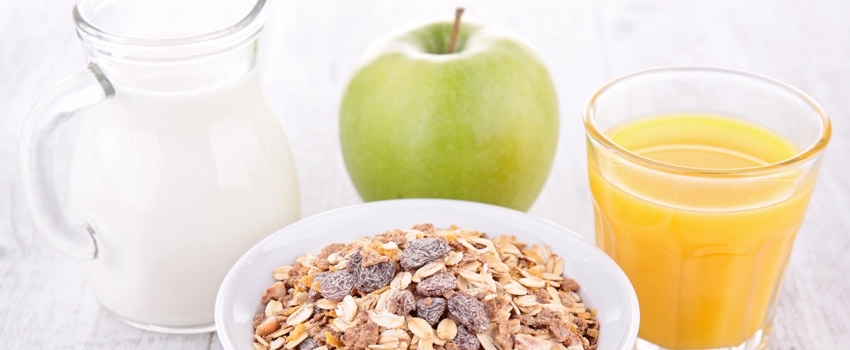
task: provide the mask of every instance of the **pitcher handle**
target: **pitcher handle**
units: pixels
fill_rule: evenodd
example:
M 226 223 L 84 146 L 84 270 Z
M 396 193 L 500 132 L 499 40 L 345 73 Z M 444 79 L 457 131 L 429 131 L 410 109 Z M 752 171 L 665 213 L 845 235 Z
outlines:
M 34 225 L 51 246 L 69 257 L 84 260 L 94 259 L 97 255 L 96 233 L 89 223 L 73 226 L 65 215 L 59 203 L 53 176 L 53 157 L 54 147 L 62 127 L 80 110 L 114 96 L 114 88 L 96 64 L 91 63 L 86 69 L 71 76 L 55 86 L 39 100 L 29 115 L 22 134 L 20 149 L 20 162 L 24 197 L 33 219 Z

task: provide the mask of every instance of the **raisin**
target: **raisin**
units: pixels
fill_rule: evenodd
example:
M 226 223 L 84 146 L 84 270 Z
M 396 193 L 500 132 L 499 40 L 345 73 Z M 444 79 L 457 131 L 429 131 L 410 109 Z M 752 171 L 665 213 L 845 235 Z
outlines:
M 365 293 L 369 293 L 389 285 L 395 275 L 395 263 L 391 262 L 383 262 L 373 265 L 359 268 L 358 279 L 359 283 L 357 289 Z
M 458 325 L 456 336 L 448 343 L 456 344 L 459 350 L 479 350 L 481 345 L 479 341 L 475 335 L 471 333 L 462 325 Z
M 322 297 L 331 300 L 340 301 L 347 295 L 351 295 L 357 283 L 357 278 L 348 272 L 341 270 L 340 271 L 326 272 L 319 275 L 315 278 L 319 280 L 319 290 Z
M 347 271 L 356 276 L 359 272 L 359 270 L 361 266 L 362 260 L 362 255 L 361 257 L 360 252 L 359 250 L 353 254 L 350 258 L 349 262 L 347 266 Z
M 438 273 L 423 280 L 417 284 L 416 289 L 417 293 L 424 296 L 441 296 L 445 293 L 456 288 L 457 286 L 457 279 L 452 274 L 446 273 Z
M 450 317 L 459 324 L 464 326 L 469 330 L 475 333 L 486 332 L 489 328 L 489 323 L 485 308 L 483 303 L 477 299 L 464 293 L 455 293 L 448 301 L 448 308 Z
M 405 269 L 417 269 L 430 262 L 445 256 L 449 249 L 448 244 L 444 239 L 430 237 L 412 240 L 406 243 L 400 259 L 401 266 Z
M 393 293 L 390 298 L 388 303 L 389 311 L 397 315 L 405 316 L 411 311 L 415 308 L 415 300 L 413 294 L 408 290 L 401 290 Z
M 307 339 L 301 342 L 295 349 L 298 350 L 312 350 L 319 347 L 319 345 L 317 341 L 311 338 L 307 338 Z
M 383 262 L 367 266 L 361 266 L 363 262 L 363 257 L 360 250 L 351 256 L 347 267 L 347 271 L 354 275 L 357 280 L 357 289 L 366 294 L 389 285 L 395 275 L 395 263 L 391 262 Z
M 439 297 L 428 297 L 419 299 L 416 303 L 416 308 L 417 316 L 423 319 L 432 326 L 436 325 L 443 317 L 447 307 L 447 303 L 446 299 Z

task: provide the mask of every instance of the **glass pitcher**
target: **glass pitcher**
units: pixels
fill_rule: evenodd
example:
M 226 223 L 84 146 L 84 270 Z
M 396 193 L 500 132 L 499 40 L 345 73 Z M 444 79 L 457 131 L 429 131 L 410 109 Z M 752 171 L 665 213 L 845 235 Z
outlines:
M 232 263 L 255 242 L 300 217 L 299 187 L 294 163 L 287 138 L 263 96 L 258 65 L 265 1 L 213 0 L 80 0 L 72 14 L 89 62 L 88 68 L 57 85 L 33 109 L 23 133 L 21 149 L 23 189 L 37 228 L 57 250 L 83 261 L 88 284 L 101 304 L 127 323 L 149 330 L 182 333 L 212 331 L 214 302 L 218 287 Z M 81 118 L 68 180 L 69 206 L 61 209 L 53 183 L 53 150 L 58 135 L 68 119 Z

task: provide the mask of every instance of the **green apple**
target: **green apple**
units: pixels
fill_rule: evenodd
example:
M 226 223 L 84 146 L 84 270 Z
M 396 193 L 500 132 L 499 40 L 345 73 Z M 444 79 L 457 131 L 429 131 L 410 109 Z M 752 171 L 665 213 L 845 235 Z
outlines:
M 370 46 L 345 91 L 340 110 L 340 139 L 345 163 L 354 185 L 365 201 L 401 198 L 447 198 L 469 200 L 494 204 L 525 211 L 532 205 L 548 177 L 556 148 L 559 126 L 557 97 L 549 71 L 529 46 L 515 36 L 496 26 L 476 23 L 464 23 L 459 27 L 454 53 L 445 53 L 454 27 L 451 22 L 437 22 L 391 33 Z

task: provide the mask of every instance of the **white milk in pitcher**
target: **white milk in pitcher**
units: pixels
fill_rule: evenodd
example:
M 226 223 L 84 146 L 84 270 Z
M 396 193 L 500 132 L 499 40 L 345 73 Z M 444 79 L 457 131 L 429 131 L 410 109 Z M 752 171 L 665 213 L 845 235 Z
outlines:
M 213 322 L 214 302 L 219 285 L 229 268 L 241 254 L 262 238 L 299 218 L 300 202 L 297 177 L 289 145 L 281 126 L 265 102 L 256 70 L 236 81 L 211 88 L 185 92 L 156 93 L 118 88 L 113 98 L 86 111 L 74 155 L 70 184 L 70 215 L 77 221 L 91 222 L 99 245 L 96 259 L 85 264 L 88 284 L 105 307 L 129 321 L 171 327 L 186 327 L 207 324 Z

